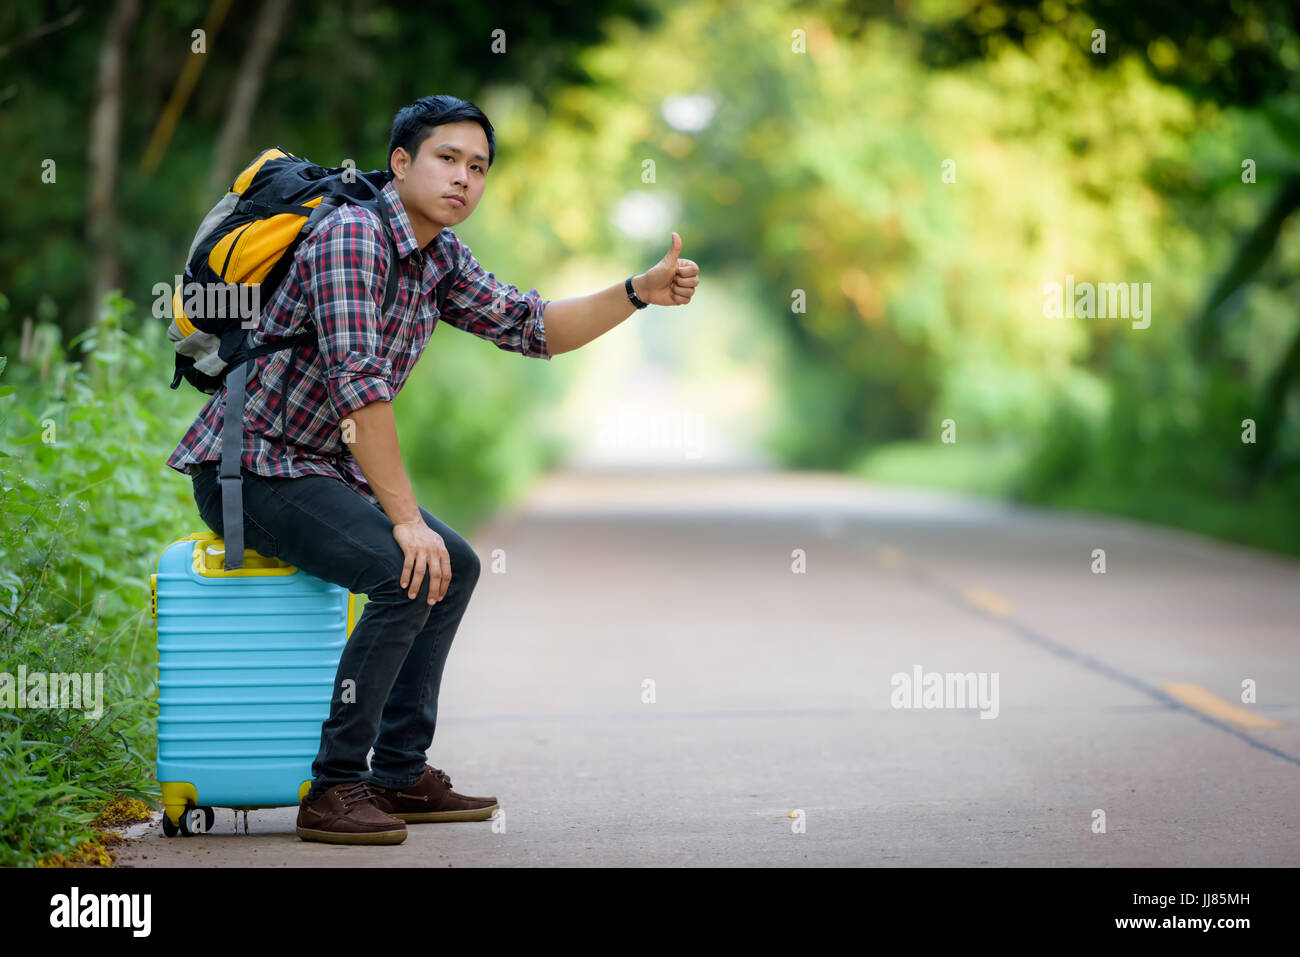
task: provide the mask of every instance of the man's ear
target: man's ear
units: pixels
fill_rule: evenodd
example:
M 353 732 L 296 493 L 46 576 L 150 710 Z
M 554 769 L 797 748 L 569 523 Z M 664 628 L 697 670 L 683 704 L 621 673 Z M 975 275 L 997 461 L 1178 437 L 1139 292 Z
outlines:
M 392 153 L 390 159 L 390 166 L 394 174 L 397 179 L 404 179 L 410 163 L 410 155 L 404 148 L 399 146 Z

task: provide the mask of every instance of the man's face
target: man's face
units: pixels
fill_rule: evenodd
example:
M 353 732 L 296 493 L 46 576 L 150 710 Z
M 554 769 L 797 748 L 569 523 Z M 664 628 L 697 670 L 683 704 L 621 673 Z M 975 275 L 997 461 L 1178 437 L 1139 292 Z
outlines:
M 446 227 L 453 227 L 466 219 L 474 210 L 483 194 L 488 166 L 488 145 L 485 131 L 475 121 L 462 121 L 433 128 L 428 137 L 422 141 L 413 160 L 400 146 L 391 157 L 395 186 L 414 225 L 420 224 L 436 233 Z M 465 197 L 463 206 L 446 197 L 449 193 Z

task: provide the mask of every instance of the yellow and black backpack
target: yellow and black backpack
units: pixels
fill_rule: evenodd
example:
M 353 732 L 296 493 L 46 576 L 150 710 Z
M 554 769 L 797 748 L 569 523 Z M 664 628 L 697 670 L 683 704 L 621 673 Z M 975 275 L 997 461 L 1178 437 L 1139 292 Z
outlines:
M 177 353 L 172 389 L 184 379 L 208 395 L 218 391 L 229 369 L 241 360 L 315 341 L 314 330 L 249 349 L 247 317 L 239 307 L 255 301 L 266 307 L 291 266 L 298 246 L 330 212 L 345 202 L 369 208 L 379 216 L 396 263 L 396 245 L 379 192 L 392 176 L 386 171 L 361 172 L 349 167 L 326 169 L 277 147 L 264 151 L 238 175 L 227 192 L 204 217 L 191 245 L 182 282 L 172 294 L 172 322 L 167 333 Z M 390 268 L 383 303 L 385 314 L 396 296 L 398 270 Z M 249 292 L 257 286 L 256 300 Z

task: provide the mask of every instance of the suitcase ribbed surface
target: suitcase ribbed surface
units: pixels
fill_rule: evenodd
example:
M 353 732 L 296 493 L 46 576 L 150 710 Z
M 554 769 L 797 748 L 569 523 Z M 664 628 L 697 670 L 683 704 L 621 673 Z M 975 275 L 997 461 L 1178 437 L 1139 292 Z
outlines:
M 297 805 L 299 785 L 311 779 L 311 765 L 319 747 L 322 722 L 326 719 L 340 654 L 347 640 L 348 590 L 296 570 L 289 574 L 212 577 L 199 572 L 195 555 L 195 540 L 175 542 L 162 554 L 157 575 L 158 677 L 159 700 L 157 773 L 159 782 L 190 782 L 196 787 L 199 804 L 212 806 Z

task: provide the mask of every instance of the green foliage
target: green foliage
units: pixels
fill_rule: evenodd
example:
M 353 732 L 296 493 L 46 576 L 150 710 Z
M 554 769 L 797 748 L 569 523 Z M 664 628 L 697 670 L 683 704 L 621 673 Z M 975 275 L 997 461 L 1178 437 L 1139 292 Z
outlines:
M 854 474 L 881 484 L 914 485 L 1002 499 L 1015 490 L 1018 477 L 1025 466 L 1026 452 L 1022 446 L 1011 444 L 991 445 L 968 442 L 945 444 L 937 440 L 930 442 L 900 442 L 881 446 L 863 458 L 853 469 Z
M 990 56 L 1010 42 L 1032 49 L 1042 36 L 1060 32 L 1082 48 L 1092 50 L 1095 29 L 1105 32 L 1107 43 L 1096 55 L 1098 68 L 1104 69 L 1127 53 L 1138 55 L 1153 78 L 1182 88 L 1197 97 L 1223 104 L 1255 106 L 1273 94 L 1298 90 L 1297 69 L 1300 65 L 1300 19 L 1291 0 L 1253 0 L 1249 3 L 1224 3 L 1219 0 L 1159 0 L 1137 4 L 1124 0 L 995 0 L 987 3 L 934 5 L 923 15 L 924 58 L 933 64 L 949 66 L 973 58 Z
M 404 463 L 420 505 L 467 537 L 478 522 L 519 492 L 533 476 L 555 462 L 559 449 L 538 434 L 537 427 L 558 393 L 557 382 L 538 366 L 546 361 L 501 351 L 484 340 L 440 323 L 394 405 Z
M 70 850 L 92 834 L 88 823 L 105 803 L 123 795 L 144 798 L 158 794 L 154 782 L 154 634 L 149 612 L 148 578 L 162 546 L 184 533 L 194 521 L 186 484 L 161 464 L 194 413 L 169 390 L 164 362 L 170 349 L 157 322 L 127 333 L 131 303 L 111 293 L 98 324 L 41 365 L 10 362 L 2 368 L 7 394 L 0 404 L 0 672 L 102 673 L 102 715 L 87 717 L 88 708 L 9 709 L 0 714 L 0 791 L 5 795 L 0 864 L 25 864 L 48 854 Z
M 573 54 L 603 36 L 610 22 L 645 24 L 656 15 L 646 0 L 612 0 L 576 5 L 563 0 L 540 0 L 507 12 L 486 4 L 452 4 L 431 15 L 427 3 L 344 0 L 340 3 L 295 5 L 273 55 L 239 154 L 250 158 L 266 147 L 280 145 L 328 167 L 350 158 L 362 169 L 385 167 L 391 122 L 397 109 L 430 93 L 450 93 L 478 102 L 485 87 L 513 85 L 542 101 L 555 86 L 587 82 Z M 0 13 L 6 80 L 0 92 L 0 149 L 14 174 L 0 179 L 0 208 L 5 208 L 5 229 L 0 235 L 0 286 L 13 297 L 15 318 L 34 313 L 44 296 L 61 305 L 58 322 L 67 336 L 81 330 L 94 310 L 88 294 L 95 263 L 86 243 L 91 113 L 98 91 L 100 47 L 117 4 L 5 4 Z M 201 215 L 219 198 L 207 186 L 218 141 L 258 25 L 257 4 L 236 4 L 206 41 L 207 53 L 192 53 L 191 31 L 204 25 L 214 5 L 208 0 L 142 4 L 124 51 L 115 245 L 122 256 L 122 288 L 139 301 L 178 270 Z M 148 145 L 187 68 L 197 58 L 203 65 L 156 170 L 140 166 Z M 525 144 L 499 143 L 496 168 L 521 162 Z M 506 51 L 492 48 L 495 30 L 505 30 Z M 65 14 L 75 14 L 67 27 L 48 29 Z M 55 162 L 53 183 L 43 178 L 49 160 Z M 59 64 L 93 65 L 69 70 Z
M 1262 485 L 1252 481 L 1250 454 L 1254 447 L 1243 439 L 1245 421 L 1261 417 L 1257 392 L 1225 368 L 1216 367 L 1198 377 L 1185 349 L 1167 352 L 1158 366 L 1126 348 L 1115 356 L 1109 411 L 1100 417 L 1058 400 L 1024 471 L 1016 477 L 1019 495 L 1028 500 L 1069 507 L 1115 512 L 1300 556 L 1300 515 L 1295 508 L 1299 483 L 1293 465 Z M 1293 464 L 1298 451 L 1294 434 L 1283 450 Z

